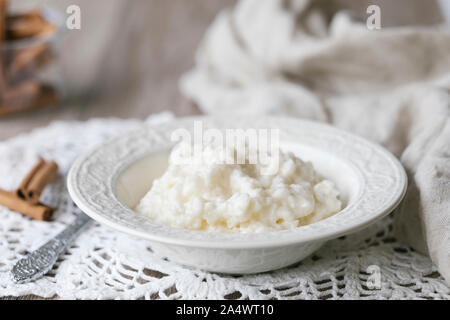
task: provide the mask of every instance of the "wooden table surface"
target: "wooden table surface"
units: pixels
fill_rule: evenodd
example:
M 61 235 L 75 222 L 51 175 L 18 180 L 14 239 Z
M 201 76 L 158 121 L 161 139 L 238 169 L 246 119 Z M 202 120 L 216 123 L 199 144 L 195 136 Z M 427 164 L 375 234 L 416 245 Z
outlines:
M 0 119 L 0 141 L 45 125 L 54 120 L 83 120 L 96 117 L 146 118 L 149 114 L 165 110 L 171 110 L 178 116 L 200 113 L 200 112 L 181 96 L 178 89 L 178 78 L 193 65 L 195 51 L 205 31 L 220 9 L 233 6 L 236 0 L 135 0 L 131 1 L 119 0 L 47 0 L 46 3 L 58 8 L 63 12 L 69 4 L 78 4 L 82 12 L 82 30 L 70 31 L 60 45 L 61 71 L 65 79 L 65 86 L 70 94 L 65 102 L 57 108 L 8 116 Z M 383 26 L 418 24 L 426 25 L 441 22 L 442 18 L 437 5 L 434 1 L 412 0 L 340 0 L 339 2 L 353 9 L 361 16 L 365 16 L 365 10 L 369 4 L 377 4 L 381 6 Z M 18 6 L 43 2 L 43 0 L 16 0 L 13 5 Z M 3 299 L 34 299 L 40 297 L 30 296 L 21 297 L 3 297 Z

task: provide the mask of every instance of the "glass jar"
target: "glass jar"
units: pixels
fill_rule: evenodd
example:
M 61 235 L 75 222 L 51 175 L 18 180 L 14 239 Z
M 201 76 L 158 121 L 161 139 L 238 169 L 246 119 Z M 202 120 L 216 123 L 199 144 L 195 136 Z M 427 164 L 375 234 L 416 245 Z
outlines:
M 0 43 L 0 116 L 27 110 L 34 110 L 57 105 L 64 95 L 63 81 L 59 69 L 57 47 L 64 33 L 64 16 L 57 11 L 47 7 L 42 9 L 24 13 L 9 13 L 5 19 L 5 40 Z

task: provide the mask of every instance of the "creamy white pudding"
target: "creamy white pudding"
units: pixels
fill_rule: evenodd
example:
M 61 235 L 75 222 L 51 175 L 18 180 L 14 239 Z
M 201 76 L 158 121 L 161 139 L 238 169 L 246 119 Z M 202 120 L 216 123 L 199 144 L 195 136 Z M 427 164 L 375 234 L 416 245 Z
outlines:
M 146 216 L 156 222 L 175 227 L 216 232 L 236 232 L 249 233 L 290 229 L 322 220 L 340 211 L 342 204 L 339 198 L 339 193 L 334 183 L 321 177 L 314 169 L 312 163 L 303 161 L 292 153 L 279 151 L 279 168 L 275 174 L 267 175 L 260 164 L 249 164 L 248 154 L 244 154 L 245 159 L 244 164 L 223 164 L 223 149 L 209 145 L 203 146 L 203 151 L 192 156 L 185 153 L 181 144 L 172 149 L 167 170 L 159 179 L 154 180 L 151 188 L 134 209 L 139 213 Z M 237 149 L 226 151 L 231 158 L 236 158 Z

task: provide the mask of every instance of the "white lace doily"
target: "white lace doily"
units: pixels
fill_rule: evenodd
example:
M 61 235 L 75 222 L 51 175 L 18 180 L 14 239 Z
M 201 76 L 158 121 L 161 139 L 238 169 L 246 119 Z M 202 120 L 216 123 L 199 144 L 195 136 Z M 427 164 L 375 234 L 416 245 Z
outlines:
M 21 135 L 0 144 L 0 188 L 14 190 L 39 156 L 57 161 L 62 175 L 58 181 L 45 190 L 43 202 L 57 207 L 54 222 L 42 222 L 29 219 L 0 206 L 0 296 L 19 296 L 31 294 L 43 297 L 94 299 L 228 299 L 232 298 L 271 299 L 450 299 L 450 289 L 428 258 L 397 242 L 393 236 L 391 217 L 387 217 L 361 232 L 331 241 L 309 258 L 294 266 L 273 272 L 255 275 L 233 276 L 214 274 L 177 265 L 153 253 L 147 242 L 109 229 L 98 224 L 94 224 L 81 234 L 48 275 L 33 283 L 18 285 L 13 283 L 10 277 L 10 270 L 15 262 L 30 251 L 36 249 L 64 228 L 72 219 L 77 210 L 66 191 L 65 176 L 73 160 L 83 152 L 105 139 L 139 127 L 144 122 L 136 120 L 95 119 L 85 122 L 56 122 L 45 128 Z M 374 267 L 380 272 L 380 286 L 375 288 L 367 283 Z M 167 113 L 151 117 L 146 121 L 165 121 L 173 116 Z

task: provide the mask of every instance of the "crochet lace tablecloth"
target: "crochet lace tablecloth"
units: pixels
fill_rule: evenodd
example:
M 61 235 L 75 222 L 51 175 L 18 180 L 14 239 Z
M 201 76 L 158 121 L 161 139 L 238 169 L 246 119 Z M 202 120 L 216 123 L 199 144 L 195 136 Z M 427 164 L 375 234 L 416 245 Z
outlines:
M 39 156 L 57 161 L 60 166 L 61 178 L 44 191 L 43 202 L 57 207 L 53 222 L 35 221 L 0 206 L 0 296 L 20 296 L 32 294 L 42 297 L 54 297 L 67 299 L 258 299 L 450 299 L 450 290 L 429 259 L 397 241 L 392 233 L 392 217 L 388 217 L 360 232 L 330 241 L 312 256 L 293 266 L 269 273 L 240 276 L 221 275 L 185 267 L 171 262 L 153 252 L 147 241 L 135 238 L 109 229 L 99 224 L 93 224 L 77 238 L 70 248 L 59 260 L 51 272 L 37 282 L 19 285 L 13 283 L 10 277 L 10 271 L 15 262 L 47 241 L 71 222 L 77 211 L 66 190 L 65 181 L 67 172 L 75 158 L 98 143 L 108 138 L 143 126 L 144 120 L 94 119 L 86 122 L 54 122 L 50 126 L 21 135 L 0 144 L 0 188 L 14 190 Z M 150 117 L 147 122 L 168 121 L 173 115 L 166 113 Z

